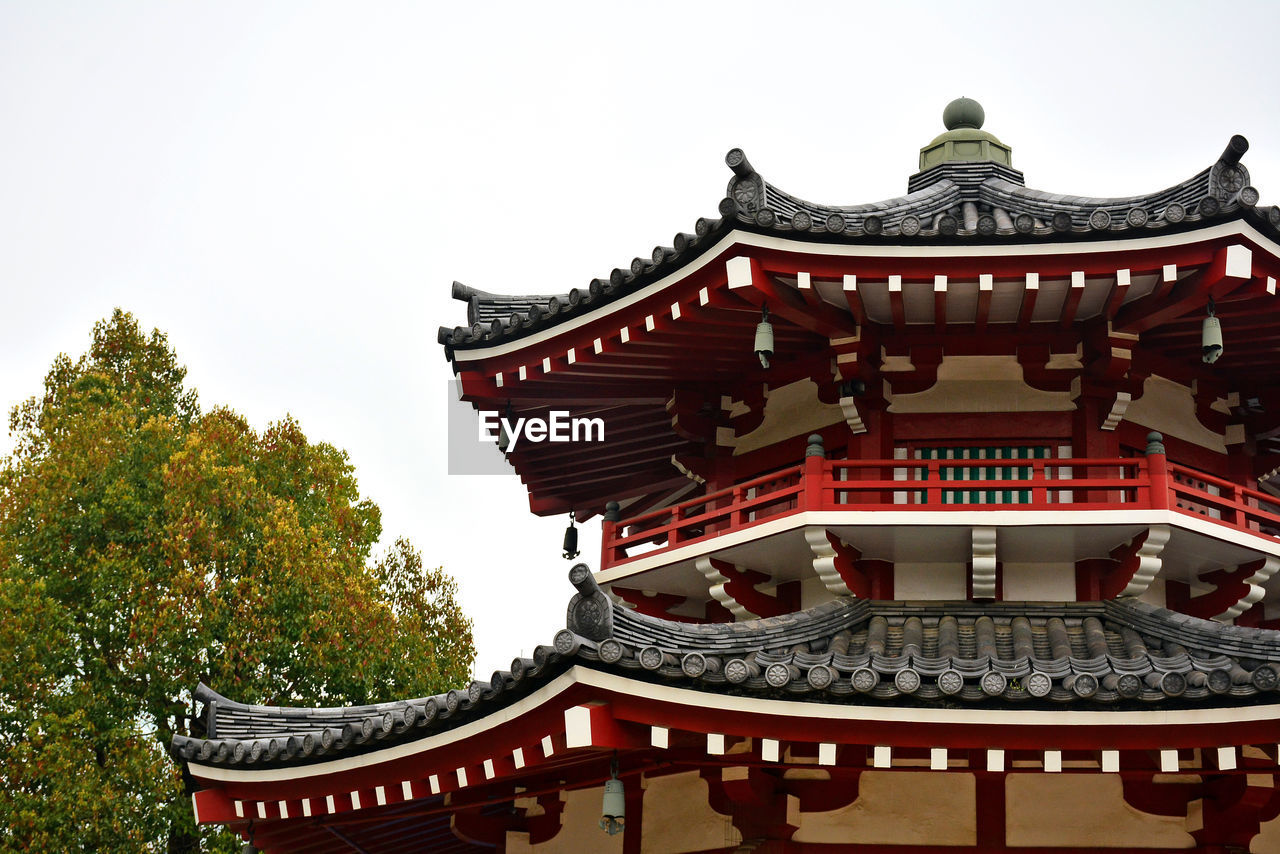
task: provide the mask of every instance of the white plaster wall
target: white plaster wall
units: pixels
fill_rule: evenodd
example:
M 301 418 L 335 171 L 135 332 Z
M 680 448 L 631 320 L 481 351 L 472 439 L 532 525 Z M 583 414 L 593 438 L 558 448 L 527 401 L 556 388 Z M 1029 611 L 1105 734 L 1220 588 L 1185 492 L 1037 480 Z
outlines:
M 967 568 L 964 564 L 897 562 L 894 568 L 894 598 L 900 600 L 962 600 L 966 598 Z
M 1165 579 L 1161 577 L 1156 577 L 1152 581 L 1148 588 L 1143 593 L 1138 596 L 1138 599 L 1158 607 L 1166 607 L 1166 590 Z
M 836 598 L 817 575 L 801 579 L 801 609 L 808 609 L 830 601 Z
M 1002 567 L 1003 579 L 1003 598 L 1008 601 L 1074 601 L 1076 597 L 1074 564 L 1069 563 L 1004 563 Z
M 827 812 L 798 813 L 799 829 L 792 840 L 805 843 L 847 843 L 854 840 L 861 844 L 955 846 L 976 845 L 976 784 L 972 774 L 958 772 L 942 773 L 868 771 L 861 774 L 858 800 L 844 808 Z
M 1138 811 L 1124 801 L 1121 777 L 1114 774 L 1035 774 L 1010 774 L 1006 780 L 1006 843 L 1010 846 L 1074 846 L 1080 848 L 1144 847 L 1191 848 L 1196 843 L 1185 828 L 1183 817 L 1156 816 Z

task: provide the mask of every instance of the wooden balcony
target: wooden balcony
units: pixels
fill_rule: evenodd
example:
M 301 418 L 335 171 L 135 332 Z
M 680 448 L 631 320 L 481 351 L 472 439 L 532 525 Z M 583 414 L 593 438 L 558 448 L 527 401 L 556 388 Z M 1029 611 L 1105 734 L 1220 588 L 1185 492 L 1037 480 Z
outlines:
M 1107 459 L 828 460 L 816 455 L 795 466 L 617 523 L 604 522 L 601 570 L 621 569 L 643 557 L 649 565 L 653 558 L 731 534 L 739 541 L 748 529 L 806 513 L 822 513 L 825 520 L 840 512 L 893 511 L 895 520 L 903 513 L 952 514 L 958 524 L 984 525 L 982 514 L 996 511 L 1085 512 L 1095 515 L 1074 518 L 1100 522 L 1119 511 L 1170 511 L 1211 521 L 1212 525 L 1269 539 L 1280 536 L 1280 500 L 1261 492 L 1169 462 L 1161 452 L 1138 457 Z M 921 523 L 937 523 L 942 516 L 920 516 Z

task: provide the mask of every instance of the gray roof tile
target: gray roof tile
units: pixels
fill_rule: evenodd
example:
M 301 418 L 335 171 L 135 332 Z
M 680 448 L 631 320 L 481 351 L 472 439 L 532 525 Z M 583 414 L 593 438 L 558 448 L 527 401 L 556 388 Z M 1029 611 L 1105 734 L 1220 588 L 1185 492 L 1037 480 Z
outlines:
M 621 672 L 642 679 L 670 682 L 712 694 L 730 691 L 766 697 L 798 697 L 824 703 L 1033 702 L 1107 707 L 1122 704 L 1230 705 L 1255 701 L 1280 687 L 1280 632 L 1222 625 L 1128 599 L 1099 602 L 907 602 L 840 599 L 794 614 L 731 624 L 688 624 L 655 618 L 612 604 L 612 635 L 597 642 L 563 630 L 553 646 L 539 646 L 531 659 L 520 658 L 487 681 L 436 696 L 362 706 L 313 709 L 247 705 L 225 698 L 202 684 L 195 692 L 207 738 L 174 737 L 171 748 L 180 759 L 216 764 L 262 767 L 313 762 L 420 738 L 497 711 L 574 665 Z M 940 625 L 945 621 L 948 633 L 947 654 L 940 652 Z M 1015 653 L 1015 630 L 1021 633 L 1022 655 Z M 989 654 L 980 653 L 984 631 Z M 883 634 L 883 649 L 870 637 Z

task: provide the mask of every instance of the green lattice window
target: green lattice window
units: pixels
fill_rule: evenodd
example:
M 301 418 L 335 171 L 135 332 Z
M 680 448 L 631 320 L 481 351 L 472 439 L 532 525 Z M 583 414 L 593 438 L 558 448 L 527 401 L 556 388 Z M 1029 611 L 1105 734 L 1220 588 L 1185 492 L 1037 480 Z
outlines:
M 1031 480 L 1034 469 L 1030 466 L 1016 464 L 1017 460 L 1047 459 L 1052 456 L 1049 446 L 955 446 L 951 447 L 927 447 L 915 449 L 914 458 L 918 460 L 972 460 L 976 464 L 959 467 L 942 467 L 938 474 L 941 480 Z M 1032 499 L 1031 489 L 974 490 L 956 489 L 942 491 L 942 504 L 1010 504 L 1029 503 Z M 916 476 L 922 480 L 927 480 L 932 476 L 926 467 L 919 467 Z M 927 493 L 919 491 L 916 502 L 927 503 Z

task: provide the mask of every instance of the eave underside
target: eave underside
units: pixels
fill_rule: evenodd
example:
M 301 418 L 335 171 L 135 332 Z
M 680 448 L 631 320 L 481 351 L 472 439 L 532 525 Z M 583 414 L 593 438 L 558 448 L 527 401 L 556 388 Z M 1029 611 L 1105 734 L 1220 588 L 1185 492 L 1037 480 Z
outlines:
M 1274 433 L 1271 410 L 1280 411 L 1273 361 L 1280 350 L 1277 244 L 1238 222 L 1175 238 L 1093 244 L 1087 252 L 1038 252 L 1026 245 L 985 254 L 934 252 L 849 253 L 737 232 L 683 276 L 665 280 L 640 298 L 527 340 L 455 355 L 464 399 L 481 409 L 543 419 L 559 408 L 609 424 L 603 444 L 523 445 L 507 457 L 529 488 L 536 513 L 598 513 L 609 500 L 639 499 L 627 516 L 679 488 L 687 467 L 752 445 L 772 391 L 792 383 L 811 381 L 822 404 L 839 401 L 844 381 L 861 380 L 875 399 L 886 381 L 896 393 L 929 387 L 916 355 L 1016 356 L 1025 371 L 1040 370 L 1052 358 L 1070 358 L 1083 348 L 1078 371 L 1089 376 L 1090 394 L 1140 394 L 1140 377 L 1154 373 L 1214 394 L 1258 401 L 1263 411 L 1243 415 L 1265 451 Z M 1211 367 L 1200 363 L 1201 325 L 1210 298 L 1231 339 L 1225 355 Z M 766 370 L 752 352 L 753 334 L 767 305 L 775 336 L 774 357 Z M 1069 387 L 1070 377 L 1060 369 L 1027 380 Z M 741 262 L 752 269 L 746 287 L 736 283 L 729 268 Z M 1116 352 L 1134 363 L 1117 366 Z M 896 365 L 877 368 L 890 356 Z

